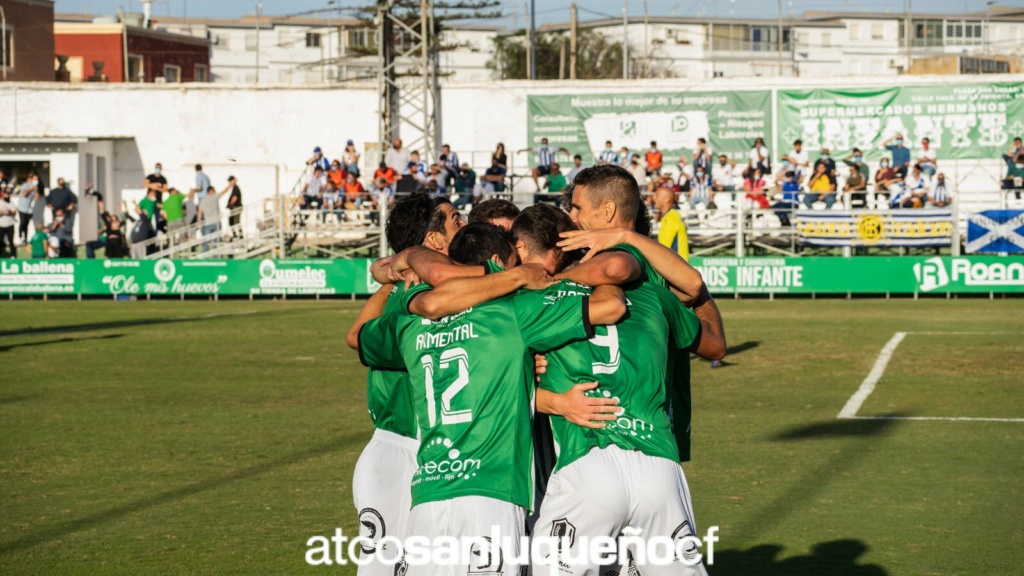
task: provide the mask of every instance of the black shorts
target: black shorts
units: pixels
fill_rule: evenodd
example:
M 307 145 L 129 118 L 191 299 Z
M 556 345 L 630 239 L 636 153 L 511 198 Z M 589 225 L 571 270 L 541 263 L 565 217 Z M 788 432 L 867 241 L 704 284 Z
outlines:
M 538 174 L 542 176 L 546 176 L 550 174 L 550 165 L 540 165 L 536 167 Z

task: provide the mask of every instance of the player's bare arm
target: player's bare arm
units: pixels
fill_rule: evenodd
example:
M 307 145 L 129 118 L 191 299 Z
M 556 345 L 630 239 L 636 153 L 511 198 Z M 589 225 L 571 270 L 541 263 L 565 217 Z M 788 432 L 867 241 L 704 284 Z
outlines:
M 608 284 L 619 285 L 633 281 L 639 278 L 641 274 L 640 265 L 632 255 L 622 252 L 605 252 L 557 275 L 556 279 L 567 279 L 585 286 L 596 286 Z
M 363 306 L 355 321 L 347 333 L 346 342 L 348 346 L 354 350 L 358 350 L 358 338 L 361 328 L 368 322 L 378 317 L 382 314 L 385 304 L 393 288 L 393 284 L 384 284 L 376 293 L 371 296 Z
M 446 255 L 422 246 L 414 246 L 395 256 L 390 264 L 391 272 L 395 274 L 400 274 L 410 269 L 414 271 L 418 277 L 431 286 L 437 286 L 449 279 L 463 277 L 476 277 L 483 276 L 487 270 L 480 266 L 465 266 L 455 263 Z
M 605 285 L 595 287 L 589 299 L 589 320 L 592 325 L 605 325 L 617 323 L 627 312 L 627 308 L 624 293 L 619 286 Z
M 564 393 L 557 393 L 541 388 L 536 389 L 536 408 L 538 412 L 554 415 L 562 416 L 572 423 L 586 428 L 599 429 L 607 427 L 604 422 L 615 420 L 621 412 L 617 398 L 589 397 L 585 393 L 598 387 L 597 381 L 576 385 Z
M 675 252 L 652 239 L 637 233 L 632 229 L 616 228 L 569 231 L 561 233 L 563 240 L 557 245 L 565 251 L 588 248 L 589 252 L 583 257 L 582 263 L 596 256 L 603 251 L 620 244 L 627 244 L 637 248 L 648 261 L 665 279 L 670 285 L 676 288 L 681 300 L 688 306 L 692 306 L 697 300 L 704 283 L 700 273 Z
M 527 264 L 505 271 L 485 276 L 454 278 L 443 282 L 433 289 L 416 295 L 409 304 L 409 311 L 429 319 L 436 320 L 444 316 L 457 313 L 491 300 L 510 294 L 518 289 L 542 289 L 554 282 L 541 265 Z

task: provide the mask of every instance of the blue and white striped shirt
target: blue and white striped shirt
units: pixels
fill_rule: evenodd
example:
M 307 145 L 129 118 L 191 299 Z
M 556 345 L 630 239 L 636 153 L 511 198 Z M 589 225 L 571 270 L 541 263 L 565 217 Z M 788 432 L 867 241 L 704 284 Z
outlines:
M 691 180 L 691 188 L 690 195 L 691 201 L 703 200 L 706 201 L 710 199 L 709 193 L 710 187 L 710 178 L 706 173 L 703 176 L 699 178 L 695 175 Z
M 607 148 L 603 150 L 599 156 L 599 162 L 605 164 L 617 164 L 619 161 L 617 153 L 612 149 Z
M 538 166 L 550 166 L 554 162 L 555 152 L 548 146 L 540 146 L 535 149 L 538 155 Z
M 937 185 L 933 191 L 929 194 L 930 200 L 934 203 L 945 203 L 950 201 L 950 194 L 947 187 L 943 184 L 944 185 Z

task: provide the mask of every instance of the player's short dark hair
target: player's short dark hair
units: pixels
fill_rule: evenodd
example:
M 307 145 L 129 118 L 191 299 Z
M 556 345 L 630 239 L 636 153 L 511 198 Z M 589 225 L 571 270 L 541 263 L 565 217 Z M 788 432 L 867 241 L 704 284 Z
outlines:
M 445 229 L 445 223 L 447 216 L 445 213 L 439 210 L 440 206 L 446 204 L 451 204 L 449 197 L 439 196 L 432 200 L 434 210 L 429 223 L 428 232 L 439 232 L 443 233 Z
M 570 261 L 577 259 L 562 253 L 561 249 L 557 247 L 562 232 L 576 229 L 567 213 L 550 204 L 542 203 L 524 209 L 512 224 L 511 233 L 515 240 L 523 242 L 529 254 L 544 254 L 553 250 L 558 252 L 558 268 L 559 272 Z
M 636 179 L 625 169 L 617 165 L 606 164 L 586 168 L 579 172 L 573 182 L 576 187 L 585 187 L 587 196 L 595 206 L 607 201 L 614 202 L 623 219 L 629 221 L 636 221 L 639 211 L 639 207 L 643 205 Z
M 435 208 L 434 203 L 425 192 L 418 191 L 400 200 L 389 211 L 385 232 L 388 242 L 395 252 L 400 252 L 410 247 L 420 245 L 424 242 Z
M 520 209 L 513 203 L 507 200 L 495 198 L 481 202 L 473 208 L 468 217 L 468 223 L 488 222 L 493 219 L 507 218 L 513 221 L 520 213 Z
M 449 255 L 455 262 L 465 265 L 484 265 L 493 255 L 497 255 L 502 261 L 509 261 L 514 251 L 514 238 L 510 232 L 498 226 L 485 222 L 474 222 L 466 225 L 457 232 L 451 242 L 448 249 Z

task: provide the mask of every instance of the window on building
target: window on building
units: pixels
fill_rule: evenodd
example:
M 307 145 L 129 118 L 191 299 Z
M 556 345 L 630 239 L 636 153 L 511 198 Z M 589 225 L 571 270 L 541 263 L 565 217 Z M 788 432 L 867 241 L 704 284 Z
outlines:
M 849 26 L 849 37 L 851 41 L 855 41 L 860 40 L 860 32 L 861 30 L 859 24 L 855 23 L 851 23 Z
M 829 32 L 823 32 L 822 35 L 822 47 L 827 48 L 832 46 L 832 34 Z
M 779 49 L 778 35 L 779 29 L 774 26 L 753 26 L 749 28 L 749 38 L 742 38 L 741 44 L 745 45 L 741 49 L 755 51 L 768 51 L 773 52 Z M 790 29 L 783 29 L 783 50 L 789 50 Z
M 12 69 L 14 68 L 14 30 L 12 26 L 6 26 L 4 30 L 6 38 L 0 47 L 0 66 Z
M 170 83 L 179 83 L 181 80 L 181 70 L 180 66 L 166 64 L 163 68 L 163 77 L 165 82 Z
M 291 32 L 289 29 L 282 28 L 278 30 L 278 43 L 279 47 L 288 47 L 291 41 L 292 41 Z
M 873 23 L 871 29 L 871 40 L 884 40 L 884 29 L 883 24 L 879 23 Z
M 256 33 L 247 33 L 245 37 L 245 47 L 246 51 L 256 51 L 258 44 L 258 39 Z
M 216 35 L 215 48 L 225 50 L 230 49 L 230 36 L 225 33 L 220 33 Z
M 209 69 L 207 65 L 197 64 L 194 67 L 194 82 L 209 82 Z
M 306 48 L 319 48 L 321 44 L 321 33 L 307 32 L 306 35 Z
M 978 21 L 956 21 L 946 20 L 946 43 L 953 44 L 981 44 L 983 40 L 982 22 Z
M 145 79 L 145 73 L 142 56 L 129 54 L 128 59 L 128 82 L 143 82 Z

